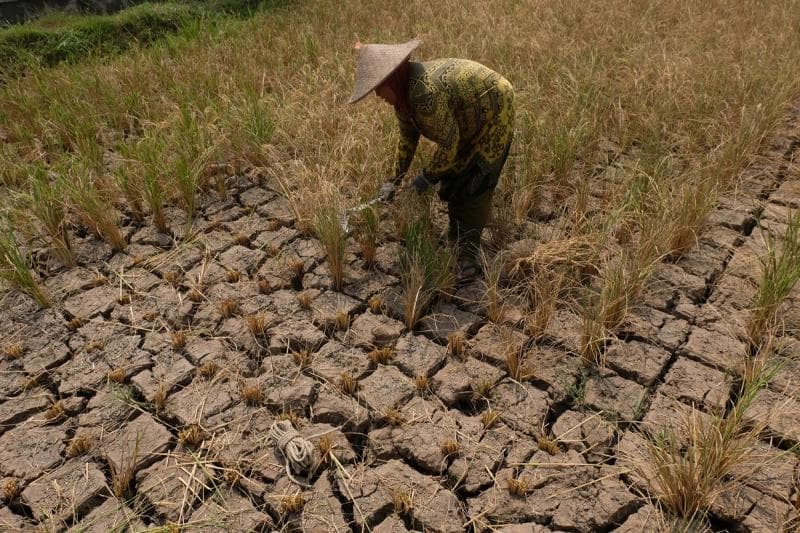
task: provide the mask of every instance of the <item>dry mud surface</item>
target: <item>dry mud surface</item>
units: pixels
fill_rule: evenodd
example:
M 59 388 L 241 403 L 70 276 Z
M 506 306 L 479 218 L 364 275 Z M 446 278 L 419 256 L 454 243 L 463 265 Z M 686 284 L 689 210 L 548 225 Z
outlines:
M 59 271 L 45 282 L 60 303 L 43 312 L 19 293 L 7 294 L 0 309 L 1 345 L 22 347 L 22 354 L 6 354 L 0 362 L 0 470 L 4 491 L 0 512 L 1 530 L 135 531 L 184 523 L 187 531 L 479 531 L 532 532 L 655 531 L 656 510 L 642 493 L 642 473 L 631 466 L 643 452 L 642 428 L 676 425 L 689 410 L 711 413 L 724 408 L 731 395 L 743 345 L 742 328 L 759 273 L 758 257 L 765 249 L 759 223 L 779 231 L 788 209 L 800 207 L 799 141 L 797 113 L 745 175 L 736 193 L 723 198 L 695 249 L 676 262 L 661 264 L 618 336 L 607 348 L 605 369 L 589 374 L 581 371 L 575 355 L 580 318 L 561 310 L 543 340 L 533 343 L 516 321 L 513 303 L 500 326 L 488 321 L 480 303 L 482 284 L 462 285 L 451 301 L 438 303 L 413 333 L 405 330 L 393 295 L 398 289 L 398 243 L 386 243 L 379 249 L 377 270 L 371 271 L 352 253 L 343 292 L 333 292 L 320 243 L 298 231 L 288 202 L 269 188 L 243 177 L 230 178 L 230 199 L 205 202 L 194 241 L 181 243 L 146 226 L 126 228 L 131 246 L 122 254 L 89 237 L 78 241 L 79 268 Z M 717 531 L 782 531 L 792 527 L 798 496 L 798 459 L 786 451 L 800 441 L 800 365 L 789 361 L 755 402 L 750 416 L 763 420 L 779 405 L 782 415 L 770 420 L 763 442 L 764 470 L 715 502 L 711 523 Z M 332 452 L 300 486 L 290 480 L 266 433 L 277 418 L 290 418 L 306 438 Z M 508 345 L 527 352 L 533 376 L 521 383 L 510 379 L 504 363 Z M 783 309 L 787 331 L 800 331 L 800 297 L 796 289 Z M 455 330 L 465 335 L 466 356 L 449 355 L 446 338 Z M 385 364 L 374 364 L 367 353 L 387 345 L 395 355 Z M 125 500 L 112 496 L 115 479 L 131 474 Z M 342 373 L 356 378 L 358 390 L 348 395 L 341 391 Z M 527 494 L 513 496 L 507 488 L 511 476 L 526 484 Z M 558 441 L 558 450 L 539 449 L 542 431 Z M 386 304 L 382 313 L 371 312 L 367 301 L 377 294 Z M 337 313 L 349 314 L 349 328 L 336 328 Z M 174 331 L 185 331 L 185 345 L 173 344 Z M 236 303 L 228 317 L 220 307 L 225 299 Z M 487 430 L 484 423 L 490 409 L 499 416 Z

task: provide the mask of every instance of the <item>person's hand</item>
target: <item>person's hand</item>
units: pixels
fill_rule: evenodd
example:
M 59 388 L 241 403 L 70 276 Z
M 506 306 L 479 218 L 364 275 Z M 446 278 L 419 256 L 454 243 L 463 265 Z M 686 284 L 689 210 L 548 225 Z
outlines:
M 381 186 L 379 190 L 378 197 L 381 201 L 388 201 L 392 200 L 396 192 L 397 186 L 392 182 L 386 182 Z
M 431 184 L 425 177 L 423 172 L 421 172 L 411 180 L 410 184 L 414 189 L 418 193 L 423 193 L 430 188 Z

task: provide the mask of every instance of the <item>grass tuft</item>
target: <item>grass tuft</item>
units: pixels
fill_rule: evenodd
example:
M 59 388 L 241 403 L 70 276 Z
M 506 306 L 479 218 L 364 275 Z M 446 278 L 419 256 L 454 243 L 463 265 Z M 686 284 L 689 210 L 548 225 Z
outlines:
M 493 427 L 499 419 L 499 413 L 494 410 L 490 409 L 483 412 L 480 417 L 482 424 L 485 429 L 489 429 Z
M 116 368 L 116 369 L 109 371 L 107 375 L 107 379 L 109 382 L 116 383 L 120 384 L 125 382 L 127 376 L 125 370 L 122 368 Z
M 279 503 L 279 510 L 282 515 L 286 515 L 299 513 L 305 507 L 306 501 L 300 490 L 294 494 L 283 496 Z
M 257 283 L 258 292 L 261 294 L 268 294 L 271 292 L 272 288 L 270 281 L 266 279 L 259 279 Z
M 297 300 L 300 307 L 305 310 L 309 310 L 313 301 L 313 298 L 310 292 L 304 291 L 297 296 Z
M 3 347 L 2 352 L 5 357 L 12 360 L 16 360 L 23 356 L 24 350 L 23 346 L 19 343 L 12 343 L 14 344 L 9 344 Z
M 6 218 L 2 218 L 0 230 L 0 279 L 4 280 L 11 286 L 28 294 L 43 308 L 49 308 L 51 303 L 49 298 L 32 273 L 31 260 L 20 248 L 10 223 Z
M 318 195 L 319 203 L 315 206 L 312 225 L 315 233 L 325 250 L 329 269 L 332 280 L 332 289 L 341 290 L 344 280 L 345 254 L 347 235 L 340 223 L 339 217 L 341 212 L 342 206 L 337 194 L 332 192 L 334 188 L 330 187 Z
M 561 451 L 557 440 L 550 437 L 543 433 L 537 438 L 537 445 L 539 449 L 551 455 L 558 455 Z
M 221 302 L 218 307 L 218 310 L 221 316 L 226 319 L 231 317 L 238 312 L 239 307 L 237 302 L 231 298 L 227 298 Z
M 2 491 L 2 500 L 7 503 L 10 503 L 14 501 L 20 496 L 21 490 L 18 478 L 9 478 L 4 481 L 1 491 Z
M 178 351 L 182 350 L 186 345 L 187 341 L 187 337 L 186 332 L 182 330 L 178 330 L 171 333 L 171 343 L 173 350 Z
M 301 350 L 292 352 L 292 360 L 302 369 L 300 370 L 309 368 L 313 359 L 313 355 L 310 350 L 306 349 Z
M 463 333 L 457 331 L 448 334 L 447 341 L 447 350 L 450 355 L 457 358 L 463 358 L 465 355 L 465 344 L 464 337 Z
M 358 388 L 358 380 L 349 373 L 343 373 L 340 377 L 339 384 L 339 388 L 343 393 L 347 395 L 352 396 L 357 392 Z
M 435 295 L 441 290 L 450 286 L 454 279 L 455 257 L 450 249 L 437 245 L 433 236 L 433 229 L 427 220 L 420 219 L 410 223 L 406 231 L 404 246 L 401 252 L 400 263 L 403 307 L 405 326 L 412 330 L 419 319 L 423 316 Z
M 225 274 L 225 280 L 229 283 L 237 283 L 239 282 L 241 277 L 241 273 L 237 270 L 227 270 Z
M 777 325 L 778 311 L 781 305 L 800 279 L 800 211 L 788 215 L 786 228 L 779 241 L 764 229 L 763 233 L 766 243 L 766 252 L 760 259 L 762 271 L 757 293 L 750 314 L 747 325 L 747 336 L 752 352 L 758 352 Z
M 207 360 L 198 368 L 198 372 L 201 377 L 208 380 L 215 376 L 219 372 L 220 368 L 218 364 L 213 361 Z
M 392 492 L 394 512 L 400 515 L 407 515 L 414 509 L 412 496 L 406 489 L 398 488 Z
M 239 391 L 241 399 L 249 406 L 257 406 L 262 404 L 264 400 L 264 394 L 260 383 L 253 380 L 243 380 L 239 385 Z
M 442 455 L 446 457 L 455 456 L 460 452 L 460 445 L 456 440 L 452 439 L 448 439 L 441 443 L 440 448 Z
M 269 325 L 269 321 L 267 316 L 262 314 L 253 314 L 255 315 L 250 315 L 245 318 L 248 330 L 256 337 L 261 337 L 265 335 Z
M 191 423 L 178 432 L 178 439 L 181 444 L 186 447 L 196 449 L 210 436 L 200 424 Z
M 385 365 L 391 360 L 394 355 L 392 349 L 388 347 L 382 347 L 374 349 L 368 353 L 368 357 L 371 362 L 376 365 L 379 364 Z
M 91 437 L 86 434 L 78 434 L 69 443 L 66 448 L 66 453 L 67 457 L 72 458 L 78 457 L 86 454 L 93 448 L 94 444 Z
M 516 477 L 510 477 L 507 482 L 507 490 L 512 496 L 523 497 L 527 495 L 531 488 L 526 481 L 520 478 Z
M 379 296 L 376 295 L 371 297 L 368 301 L 368 306 L 370 311 L 374 314 L 379 314 L 377 315 L 383 314 L 384 310 L 384 303 L 383 299 Z
M 120 458 L 120 465 L 113 461 L 109 462 L 111 478 L 111 487 L 113 495 L 120 499 L 126 499 L 131 495 L 132 483 L 135 473 L 135 469 L 139 458 L 140 442 L 138 434 L 131 453 L 123 453 Z
M 376 255 L 378 244 L 378 236 L 380 217 L 377 209 L 373 206 L 367 206 L 360 211 L 356 220 L 355 229 L 356 240 L 359 245 L 362 258 L 366 267 L 371 267 L 375 265 Z
M 429 380 L 425 375 L 415 376 L 415 388 L 418 394 L 422 396 L 427 395 L 430 390 L 430 385 Z

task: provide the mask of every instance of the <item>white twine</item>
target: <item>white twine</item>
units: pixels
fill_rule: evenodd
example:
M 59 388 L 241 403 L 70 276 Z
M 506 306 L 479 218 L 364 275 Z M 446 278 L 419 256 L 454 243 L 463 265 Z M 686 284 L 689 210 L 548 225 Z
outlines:
M 292 471 L 301 474 L 310 470 L 313 465 L 314 453 L 314 447 L 312 443 L 301 437 L 298 431 L 294 428 L 289 420 L 281 420 L 273 423 L 269 431 L 268 439 L 274 443 L 279 451 L 286 461 L 285 467 L 287 474 L 291 481 L 299 485 L 306 487 L 310 486 L 295 479 L 292 475 Z

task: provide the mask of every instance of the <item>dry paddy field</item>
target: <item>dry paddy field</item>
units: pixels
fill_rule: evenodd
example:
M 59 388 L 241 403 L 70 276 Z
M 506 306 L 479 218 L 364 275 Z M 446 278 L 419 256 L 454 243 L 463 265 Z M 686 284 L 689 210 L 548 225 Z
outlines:
M 800 501 L 800 288 L 800 3 L 788 0 L 640 1 L 499 0 L 491 1 L 295 1 L 114 57 L 38 70 L 0 84 L 0 276 L 0 530 L 4 531 L 619 532 L 669 531 L 797 532 Z M 454 283 L 451 252 L 436 245 L 444 214 L 436 199 L 401 195 L 395 203 L 354 214 L 349 235 L 336 222 L 339 211 L 371 196 L 388 173 L 396 139 L 391 112 L 373 99 L 348 108 L 356 35 L 365 42 L 423 39 L 417 57 L 468 56 L 504 72 L 517 90 L 517 132 L 485 242 L 481 277 Z M 310 454 L 306 470 L 291 473 L 270 428 L 279 422 L 295 428 Z

